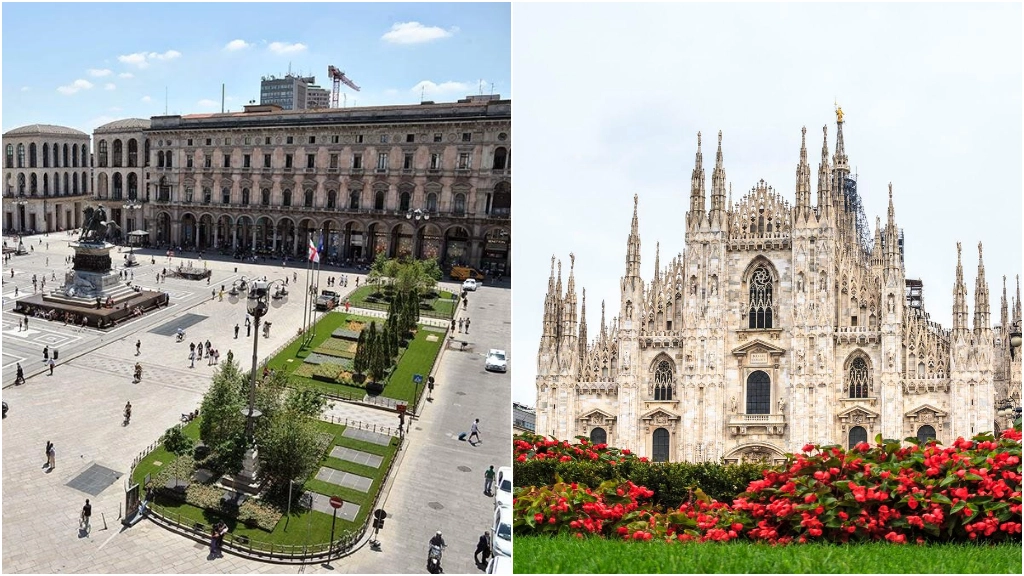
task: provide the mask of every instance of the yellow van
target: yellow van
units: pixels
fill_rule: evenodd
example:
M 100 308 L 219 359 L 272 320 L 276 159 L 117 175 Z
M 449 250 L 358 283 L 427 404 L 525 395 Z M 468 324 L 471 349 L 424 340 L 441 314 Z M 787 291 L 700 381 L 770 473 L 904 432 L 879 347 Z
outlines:
M 485 275 L 481 272 L 471 267 L 455 266 L 450 270 L 450 277 L 455 280 L 459 281 L 463 281 L 467 279 L 472 278 L 479 281 L 483 281 L 485 279 Z

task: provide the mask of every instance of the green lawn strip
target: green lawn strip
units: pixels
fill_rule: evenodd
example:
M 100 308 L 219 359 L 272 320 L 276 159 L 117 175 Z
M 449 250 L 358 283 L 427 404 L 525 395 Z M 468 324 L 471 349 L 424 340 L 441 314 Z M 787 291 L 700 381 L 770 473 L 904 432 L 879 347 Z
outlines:
M 396 440 L 392 439 L 392 444 L 388 446 L 383 446 L 369 442 L 346 437 L 342 437 L 336 440 L 336 445 L 353 449 L 384 457 L 387 456 L 395 451 L 395 444 Z
M 417 386 L 413 381 L 413 375 L 418 374 L 423 375 L 424 381 L 418 387 L 422 389 L 426 385 L 425 381 L 430 372 L 444 340 L 443 335 L 421 329 L 416 331 L 416 336 L 410 343 L 408 349 L 404 352 L 398 365 L 390 377 L 383 394 L 388 397 L 412 402 L 417 390 Z M 428 342 L 427 337 L 432 335 L 438 339 L 434 342 Z
M 1019 542 L 994 545 L 957 544 L 909 545 L 894 545 L 882 542 L 844 545 L 818 544 L 775 546 L 745 542 L 670 544 L 659 542 L 628 542 L 595 538 L 579 539 L 569 536 L 550 537 L 515 537 L 513 569 L 517 573 L 867 573 L 1021 573 L 1021 546 Z
M 360 464 L 346 460 L 331 457 L 327 457 L 321 464 L 321 466 L 354 474 L 365 477 L 373 478 L 383 471 L 378 468 Z

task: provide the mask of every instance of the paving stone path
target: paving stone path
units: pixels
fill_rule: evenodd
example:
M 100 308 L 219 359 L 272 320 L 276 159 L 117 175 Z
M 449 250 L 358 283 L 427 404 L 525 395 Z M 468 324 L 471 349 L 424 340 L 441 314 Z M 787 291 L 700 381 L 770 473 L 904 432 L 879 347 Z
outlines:
M 383 446 L 388 446 L 393 437 L 389 435 L 361 429 L 354 427 L 349 427 L 342 433 L 343 437 L 364 441 Z

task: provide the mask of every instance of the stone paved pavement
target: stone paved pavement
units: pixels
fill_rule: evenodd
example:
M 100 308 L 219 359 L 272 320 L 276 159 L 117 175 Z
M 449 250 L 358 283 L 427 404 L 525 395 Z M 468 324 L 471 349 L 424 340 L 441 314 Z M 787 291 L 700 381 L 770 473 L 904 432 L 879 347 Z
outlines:
M 480 494 L 485 466 L 510 461 L 509 376 L 482 373 L 482 355 L 447 351 L 442 356 L 436 402 L 427 406 L 413 427 L 384 506 L 393 515 L 380 535 L 384 551 L 376 553 L 365 546 L 328 567 L 267 564 L 227 555 L 210 561 L 206 546 L 172 533 L 146 520 L 122 531 L 117 516 L 124 499 L 124 477 L 93 498 L 93 532 L 80 538 L 76 522 L 86 495 L 65 484 L 94 463 L 128 474 L 133 458 L 200 402 L 214 368 L 204 360 L 189 368 L 186 344 L 147 331 L 182 313 L 196 313 L 209 317 L 188 330 L 188 341 L 211 340 L 224 362 L 228 349 L 235 349 L 244 366 L 250 362 L 252 341 L 244 337 L 244 301 L 210 300 L 203 283 L 169 279 L 166 284 L 148 284 L 172 292 L 172 306 L 106 333 L 31 320 L 30 330 L 66 338 L 54 376 L 43 374 L 39 344 L 9 333 L 17 330 L 17 317 L 11 314 L 13 286 L 9 281 L 3 286 L 3 398 L 12 408 L 2 424 L 2 570 L 14 573 L 277 573 L 310 572 L 342 573 L 421 572 L 425 565 L 427 538 L 441 526 L 450 545 L 444 561 L 448 572 L 475 572 L 471 558 L 477 537 L 490 523 L 491 500 Z M 469 298 L 477 350 L 509 345 L 509 291 L 485 288 Z M 274 326 L 269 339 L 259 338 L 259 357 L 263 359 L 285 344 L 301 323 L 301 299 L 292 295 L 288 302 L 269 312 Z M 49 236 L 50 248 L 12 259 L 17 286 L 31 290 L 31 274 L 71 253 L 65 237 Z M 303 268 L 226 261 L 208 261 L 216 285 L 244 275 L 278 277 Z M 355 420 L 371 426 L 395 426 L 397 419 L 393 412 L 338 402 L 326 417 Z M 481 414 L 484 443 L 474 448 L 451 437 L 469 424 L 469 414 Z M 135 279 L 151 278 L 167 261 L 159 256 L 154 267 L 146 255 L 140 255 Z M 56 443 L 56 468 L 48 474 L 42 467 L 46 440 Z M 14 360 L 23 356 L 28 383 L 12 387 Z M 138 360 L 144 366 L 144 381 L 133 385 L 129 368 Z M 129 427 L 121 426 L 122 406 L 130 399 L 134 413 Z M 241 339 L 232 338 L 231 326 L 242 323 Z M 350 286 L 339 290 L 344 295 L 354 289 L 354 274 L 349 273 Z M 142 340 L 141 356 L 135 357 L 135 339 Z M 478 318 L 478 308 L 493 319 Z M 0 273 L 10 279 L 6 265 Z

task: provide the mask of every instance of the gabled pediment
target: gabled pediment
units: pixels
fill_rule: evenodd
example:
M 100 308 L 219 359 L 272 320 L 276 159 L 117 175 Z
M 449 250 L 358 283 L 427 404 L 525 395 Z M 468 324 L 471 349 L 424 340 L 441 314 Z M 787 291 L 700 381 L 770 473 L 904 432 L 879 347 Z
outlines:
M 932 413 L 940 418 L 944 418 L 948 416 L 947 412 L 928 404 L 924 404 L 905 413 L 906 417 L 916 418 L 925 413 Z
M 610 414 L 600 409 L 594 409 L 582 414 L 577 419 L 582 422 L 591 422 L 595 424 L 611 424 L 615 422 L 616 416 Z
M 653 422 L 674 422 L 679 420 L 681 416 L 668 411 L 661 407 L 657 407 L 641 416 L 641 420 L 648 423 Z
M 854 405 L 838 413 L 837 417 L 841 419 L 848 419 L 859 415 L 863 418 L 868 419 L 876 419 L 880 417 L 879 413 L 864 406 L 860 405 Z
M 786 350 L 759 339 L 755 339 L 741 345 L 730 352 L 734 355 L 741 356 L 760 352 L 769 354 L 771 356 L 780 356 L 786 352 Z

